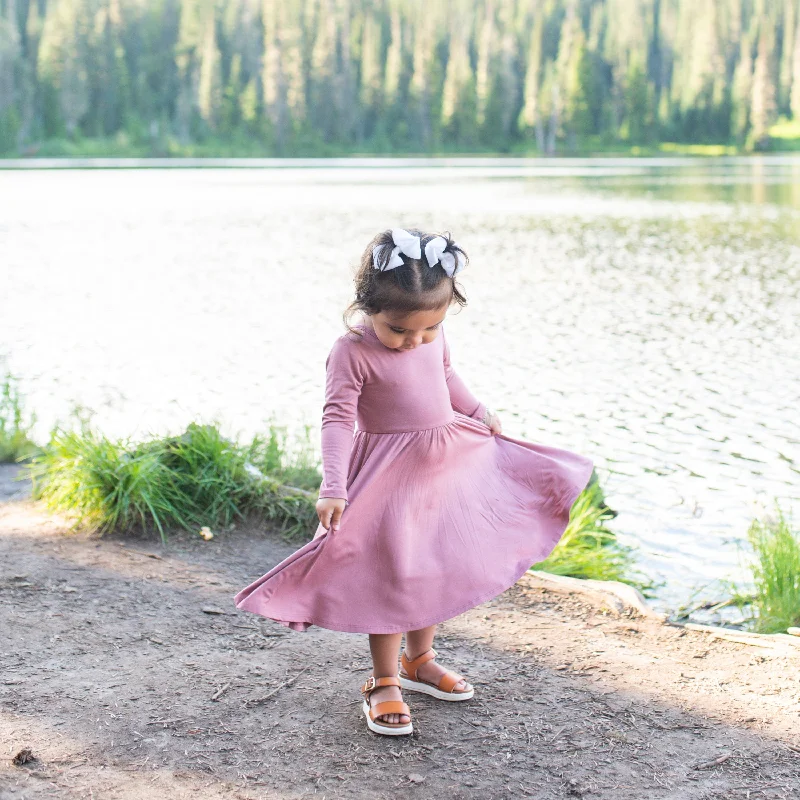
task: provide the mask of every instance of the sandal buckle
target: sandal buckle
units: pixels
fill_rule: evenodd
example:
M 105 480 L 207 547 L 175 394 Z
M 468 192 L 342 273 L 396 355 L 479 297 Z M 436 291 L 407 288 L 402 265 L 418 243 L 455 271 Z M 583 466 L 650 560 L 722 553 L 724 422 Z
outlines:
M 370 676 L 365 683 L 363 689 L 362 687 L 362 692 L 366 692 L 371 691 L 376 688 L 376 680 L 374 676 Z

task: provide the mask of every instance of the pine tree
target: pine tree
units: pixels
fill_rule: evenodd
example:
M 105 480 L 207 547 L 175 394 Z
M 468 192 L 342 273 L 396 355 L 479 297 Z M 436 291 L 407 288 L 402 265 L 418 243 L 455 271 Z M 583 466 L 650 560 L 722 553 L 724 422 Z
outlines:
M 16 21 L 16 4 L 11 0 L 4 8 L 0 4 L 0 154 L 10 151 L 17 146 L 17 137 L 21 122 L 18 110 L 17 74 L 20 55 L 20 44 Z
M 262 22 L 264 30 L 264 40 L 262 65 L 263 105 L 270 123 L 278 153 L 283 153 L 287 144 L 288 126 L 287 83 L 283 67 L 284 60 L 282 48 L 280 5 L 270 0 L 262 0 Z
M 381 88 L 383 79 L 382 70 L 381 45 L 381 25 L 377 14 L 367 13 L 364 18 L 361 33 L 359 104 L 361 108 L 361 123 L 359 139 L 363 140 L 373 135 L 381 110 L 381 103 L 382 97 Z
M 476 117 L 476 96 L 475 77 L 471 63 L 467 38 L 469 34 L 461 25 L 455 24 L 450 32 L 447 64 L 442 95 L 441 123 L 446 135 L 455 143 L 461 146 L 474 146 L 477 140 Z
M 780 113 L 788 116 L 791 112 L 791 102 L 793 71 L 793 61 L 795 45 L 795 37 L 798 21 L 795 14 L 796 0 L 784 0 L 783 13 L 781 21 L 781 55 L 778 86 L 777 104 Z
M 773 70 L 773 63 L 774 31 L 767 16 L 761 15 L 758 38 L 758 47 L 753 76 L 753 84 L 751 100 L 751 129 L 749 137 L 750 144 L 753 149 L 762 149 L 768 146 L 768 129 L 774 117 L 775 109 L 775 90 Z
M 743 32 L 741 41 L 739 61 L 734 74 L 731 132 L 739 144 L 744 144 L 750 127 L 750 115 L 751 105 L 750 101 L 753 82 L 753 62 L 751 50 L 752 46 L 749 32 Z
M 800 120 L 800 8 L 796 14 L 796 18 L 792 62 L 792 78 L 789 103 L 789 109 L 794 120 Z
M 88 25 L 90 17 L 85 0 L 59 0 L 47 13 L 43 27 L 38 56 L 38 71 L 45 85 L 46 103 L 44 124 L 48 134 L 57 135 L 63 130 L 69 138 L 79 136 L 81 122 L 89 109 L 88 52 L 89 46 Z
M 214 9 L 213 0 L 180 0 L 180 19 L 177 40 L 175 47 L 175 60 L 179 79 L 178 96 L 176 100 L 176 125 L 179 139 L 187 144 L 195 131 L 194 123 L 197 113 L 200 77 L 200 57 L 204 34 L 207 29 L 209 17 L 213 17 Z
M 541 123 L 540 100 L 540 87 L 542 64 L 543 14 L 538 14 L 533 22 L 528 48 L 527 65 L 525 76 L 523 95 L 523 105 L 520 113 L 518 125 L 520 132 L 526 136 L 535 131 L 539 150 L 544 151 L 544 138 L 542 134 L 543 128 Z
M 129 80 L 122 39 L 123 20 L 120 0 L 105 0 L 96 18 L 96 26 L 99 30 L 100 40 L 98 44 L 100 69 L 95 76 L 96 90 L 95 94 L 99 99 L 98 107 L 95 112 L 98 116 L 97 125 L 103 135 L 110 135 L 123 128 L 127 119 L 129 92 Z
M 483 127 L 486 120 L 486 110 L 489 99 L 490 81 L 490 61 L 495 31 L 494 14 L 494 0 L 487 0 L 477 44 L 477 63 L 475 76 L 476 96 L 476 122 L 478 127 Z
M 414 139 L 422 151 L 430 150 L 433 134 L 433 123 L 431 109 L 431 63 L 434 57 L 434 37 L 435 29 L 427 15 L 423 15 L 415 27 L 413 57 L 413 70 L 410 86 L 410 94 L 415 110 Z
M 391 13 L 391 33 L 390 44 L 387 52 L 383 91 L 385 107 L 390 108 L 398 102 L 403 54 L 403 46 L 402 23 L 399 9 L 395 6 Z
M 309 82 L 310 92 L 309 114 L 312 126 L 321 136 L 325 143 L 334 142 L 337 125 L 337 59 L 338 19 L 335 13 L 333 0 L 320 0 L 318 22 L 311 57 Z

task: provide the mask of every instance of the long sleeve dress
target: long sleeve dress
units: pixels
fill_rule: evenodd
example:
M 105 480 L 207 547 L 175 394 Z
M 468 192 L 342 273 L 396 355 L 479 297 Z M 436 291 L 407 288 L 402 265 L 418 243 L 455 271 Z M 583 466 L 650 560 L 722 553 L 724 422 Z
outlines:
M 345 499 L 339 530 L 327 531 L 319 524 L 315 537 L 236 595 L 236 607 L 262 615 L 299 632 L 313 625 L 344 632 L 391 633 L 419 629 L 453 617 L 503 592 L 534 564 L 548 557 L 568 526 L 570 508 L 591 477 L 593 462 L 581 454 L 496 434 L 481 422 L 487 407 L 475 398 L 452 367 L 443 325 L 435 340 L 410 350 L 396 350 L 383 345 L 370 325 L 362 324 L 335 340 L 326 362 L 326 385 L 321 434 L 323 477 L 318 496 Z

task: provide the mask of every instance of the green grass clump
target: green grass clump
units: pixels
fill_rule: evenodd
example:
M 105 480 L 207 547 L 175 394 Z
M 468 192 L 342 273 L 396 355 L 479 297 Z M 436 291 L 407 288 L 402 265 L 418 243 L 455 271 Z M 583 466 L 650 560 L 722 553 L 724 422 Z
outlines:
M 190 527 L 191 522 L 187 510 L 187 499 L 180 496 L 176 474 L 162 460 L 163 451 L 152 444 L 148 447 L 128 448 L 123 441 L 115 441 L 87 428 L 76 431 L 53 431 L 50 441 L 41 454 L 33 459 L 30 468 L 33 497 L 44 502 L 48 509 L 72 518 L 77 528 L 105 533 L 115 530 L 127 531 L 139 525 L 145 528 L 155 526 L 164 540 L 170 526 Z
M 652 582 L 641 577 L 635 577 L 632 571 L 634 560 L 634 549 L 618 542 L 615 533 L 606 527 L 606 523 L 616 514 L 605 505 L 603 493 L 597 481 L 593 480 L 579 496 L 572 506 L 568 525 L 562 537 L 547 559 L 534 565 L 535 570 L 554 574 L 588 579 L 621 581 L 633 585 L 646 595 L 652 588 Z
M 26 421 L 23 399 L 18 387 L 17 379 L 7 371 L 0 381 L 0 463 L 20 461 L 31 457 L 38 449 L 35 444 L 29 437 L 30 432 L 35 422 L 35 415 Z
M 244 447 L 223 437 L 217 426 L 192 423 L 182 435 L 132 443 L 127 440 L 114 441 L 84 425 L 77 431 L 54 430 L 49 443 L 30 465 L 34 497 L 44 502 L 49 509 L 73 518 L 74 527 L 101 533 L 131 531 L 138 527 L 157 530 L 164 542 L 170 529 L 181 528 L 190 530 L 205 526 L 219 529 L 254 512 L 280 523 L 282 532 L 288 539 L 307 529 L 316 520 L 315 501 L 304 492 L 287 489 L 278 480 L 255 469 L 247 460 L 252 448 Z
M 800 533 L 793 530 L 776 502 L 776 517 L 764 520 L 754 519 L 748 530 L 747 537 L 752 549 L 748 565 L 756 591 L 750 594 L 737 593 L 733 600 L 740 606 L 745 606 L 752 612 L 748 627 L 760 633 L 772 633 L 784 631 L 790 626 L 800 626 Z
M 317 493 L 322 481 L 318 455 L 311 441 L 311 425 L 304 425 L 302 435 L 290 439 L 286 426 L 277 424 L 274 420 L 270 420 L 267 436 L 256 434 L 247 448 L 247 460 L 263 473 L 272 477 L 284 484 Z
M 253 479 L 246 469 L 246 455 L 241 447 L 223 437 L 217 426 L 192 423 L 182 436 L 158 439 L 142 448 L 145 452 L 150 449 L 156 452 L 160 461 L 172 474 L 177 496 L 181 498 L 182 513 L 190 522 L 219 527 L 231 525 L 235 518 L 244 518 L 251 503 L 254 490 Z

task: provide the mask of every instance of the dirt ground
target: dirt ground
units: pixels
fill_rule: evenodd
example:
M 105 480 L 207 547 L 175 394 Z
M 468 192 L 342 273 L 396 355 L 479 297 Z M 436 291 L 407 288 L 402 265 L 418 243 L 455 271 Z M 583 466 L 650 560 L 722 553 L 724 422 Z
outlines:
M 362 715 L 358 688 L 370 671 L 367 637 L 313 628 L 302 634 L 233 608 L 232 595 L 297 548 L 256 527 L 231 531 L 208 542 L 182 535 L 164 547 L 157 541 L 65 535 L 64 521 L 41 512 L 9 483 L 8 467 L 0 475 L 0 583 L 0 800 L 243 798 L 557 798 L 693 800 L 800 797 L 800 657 L 720 640 L 636 616 L 620 616 L 578 597 L 534 588 L 524 579 L 497 598 L 439 626 L 439 662 L 464 674 L 477 687 L 474 699 L 455 705 L 406 691 L 416 730 L 412 736 L 389 738 L 370 733 Z M 11 759 L 26 747 L 36 759 L 16 766 Z

